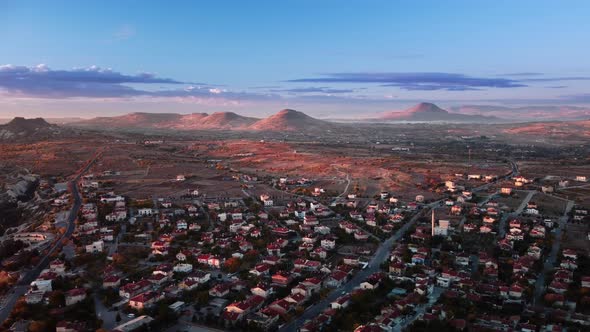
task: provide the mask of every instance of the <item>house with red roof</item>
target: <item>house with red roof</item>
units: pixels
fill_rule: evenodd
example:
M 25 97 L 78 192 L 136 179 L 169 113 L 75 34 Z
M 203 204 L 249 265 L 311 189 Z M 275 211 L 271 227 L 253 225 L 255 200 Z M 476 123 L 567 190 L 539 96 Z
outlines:
M 87 298 L 86 297 L 86 289 L 82 288 L 76 288 L 66 292 L 65 299 L 66 306 L 69 306 L 77 303 L 82 301 Z
M 147 280 L 140 280 L 140 281 L 133 283 L 129 283 L 125 285 L 119 289 L 119 295 L 124 298 L 130 298 L 139 294 L 146 291 L 152 287 L 152 284 Z
M 209 294 L 210 296 L 222 298 L 228 296 L 231 289 L 231 284 L 229 283 L 222 283 L 216 285 L 209 290 Z
M 115 288 L 120 286 L 121 279 L 119 276 L 115 275 L 109 275 L 103 278 L 103 288 Z
M 326 286 L 328 287 L 337 288 L 339 287 L 346 282 L 348 275 L 347 273 L 342 271 L 336 270 L 331 273 L 326 280 Z
M 164 298 L 164 295 L 160 293 L 152 291 L 149 291 L 142 293 L 133 297 L 129 301 L 129 306 L 134 309 L 139 310 L 149 307 Z
M 330 303 L 332 309 L 337 309 L 337 310 L 341 309 L 345 309 L 350 303 L 351 295 L 349 294 L 347 294 L 338 298 L 334 301 Z
M 284 271 L 280 271 L 276 273 L 271 277 L 271 279 L 273 284 L 280 286 L 287 286 L 292 280 L 292 275 L 289 273 Z
M 274 289 L 269 285 L 262 283 L 260 283 L 250 289 L 251 293 L 254 295 L 260 296 L 264 298 L 266 298 L 272 294 L 274 293 Z
M 509 289 L 509 294 L 508 292 L 509 297 L 516 299 L 520 299 L 522 297 L 524 289 L 523 287 L 517 284 L 512 284 Z
M 269 275 L 270 270 L 270 266 L 267 264 L 263 264 L 258 264 L 248 272 L 259 277 L 262 276 Z
M 294 308 L 294 304 L 284 299 L 280 299 L 271 303 L 268 307 L 269 308 L 278 312 L 282 315 L 283 315 L 289 312 Z

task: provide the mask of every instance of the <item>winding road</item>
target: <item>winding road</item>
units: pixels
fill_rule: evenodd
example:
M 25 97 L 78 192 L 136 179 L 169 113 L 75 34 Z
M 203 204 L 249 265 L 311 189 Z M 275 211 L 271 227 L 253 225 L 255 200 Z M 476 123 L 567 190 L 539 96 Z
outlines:
M 5 300 L 2 308 L 0 308 L 0 321 L 4 322 L 9 316 L 18 299 L 26 293 L 31 282 L 38 278 L 41 272 L 48 267 L 53 254 L 62 247 L 63 239 L 69 239 L 75 230 L 75 223 L 82 201 L 78 187 L 78 183 L 81 177 L 95 162 L 100 156 L 102 152 L 97 152 L 93 158 L 82 168 L 78 172 L 74 174 L 74 178 L 70 181 L 69 186 L 74 201 L 68 217 L 68 226 L 66 232 L 57 239 L 47 253 L 35 267 L 24 275 L 13 288 Z

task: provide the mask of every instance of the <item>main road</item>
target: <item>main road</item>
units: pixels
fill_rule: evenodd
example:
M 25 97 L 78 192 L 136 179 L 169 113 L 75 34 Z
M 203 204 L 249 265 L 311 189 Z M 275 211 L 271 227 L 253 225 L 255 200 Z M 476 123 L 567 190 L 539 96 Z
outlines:
M 80 169 L 73 175 L 74 177 L 68 185 L 74 201 L 68 217 L 68 226 L 65 232 L 55 241 L 53 246 L 49 249 L 47 253 L 36 266 L 22 277 L 13 288 L 5 300 L 4 305 L 0 310 L 0 322 L 4 322 L 9 316 L 18 299 L 26 293 L 31 282 L 38 278 L 41 272 L 48 267 L 52 255 L 62 246 L 64 239 L 69 239 L 75 230 L 75 223 L 82 201 L 78 188 L 78 183 L 81 177 L 95 162 L 102 153 L 98 151 L 93 158 L 87 162 L 87 164 Z
M 543 271 L 539 273 L 538 278 L 535 284 L 535 290 L 533 300 L 533 304 L 538 304 L 542 296 L 545 289 L 545 277 L 554 269 L 557 259 L 557 255 L 559 251 L 561 245 L 562 237 L 562 231 L 565 227 L 569 218 L 568 214 L 574 206 L 574 201 L 567 201 L 564 213 L 559 219 L 558 226 L 555 230 L 555 235 L 553 240 L 553 244 L 549 255 L 545 261 L 543 267 Z
M 380 271 L 380 265 L 387 260 L 394 244 L 407 233 L 406 232 L 414 226 L 421 216 L 426 215 L 433 208 L 440 205 L 443 199 L 425 205 L 421 211 L 415 215 L 407 222 L 393 235 L 380 244 L 374 255 L 365 269 L 360 270 L 352 279 L 330 292 L 327 297 L 307 308 L 302 315 L 288 323 L 280 327 L 279 331 L 289 331 L 287 332 L 297 331 L 306 321 L 316 317 L 328 307 L 331 303 L 344 294 L 350 293 L 372 274 Z M 473 193 L 488 189 L 494 182 L 516 176 L 518 173 L 518 168 L 515 162 L 509 161 L 511 165 L 511 172 L 501 177 L 494 181 L 473 189 Z

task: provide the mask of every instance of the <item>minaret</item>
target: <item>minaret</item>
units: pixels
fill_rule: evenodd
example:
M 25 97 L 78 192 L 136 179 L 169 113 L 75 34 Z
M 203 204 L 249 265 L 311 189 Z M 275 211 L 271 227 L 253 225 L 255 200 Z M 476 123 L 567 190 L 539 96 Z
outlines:
M 431 226 L 431 235 L 434 236 L 435 234 L 435 212 L 433 207 L 432 209 Z

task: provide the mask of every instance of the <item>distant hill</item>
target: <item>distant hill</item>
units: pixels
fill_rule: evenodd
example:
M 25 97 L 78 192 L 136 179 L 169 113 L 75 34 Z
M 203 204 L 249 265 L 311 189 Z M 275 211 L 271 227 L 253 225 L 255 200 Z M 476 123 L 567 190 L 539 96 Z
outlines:
M 3 125 L 0 125 L 0 140 L 10 140 L 22 138 L 40 138 L 49 137 L 60 133 L 60 129 L 58 126 L 50 124 L 42 118 L 26 119 L 22 117 L 16 117 L 9 122 Z
M 285 109 L 264 119 L 258 121 L 248 128 L 252 130 L 265 131 L 307 131 L 324 130 L 333 125 L 332 123 L 316 119 L 296 110 L 289 109 Z
M 417 104 L 413 107 L 403 111 L 395 111 L 384 113 L 377 120 L 396 121 L 430 122 L 440 121 L 438 122 L 475 122 L 479 123 L 494 122 L 505 122 L 506 120 L 495 117 L 490 117 L 478 115 L 471 115 L 454 113 L 450 113 L 434 104 L 425 102 Z
M 78 122 L 72 123 L 77 126 L 90 127 L 117 128 L 156 128 L 170 124 L 175 123 L 180 120 L 182 116 L 180 114 L 172 113 L 149 113 L 137 112 L 124 115 L 111 117 L 99 117 L 87 120 L 83 120 Z
M 101 117 L 77 122 L 72 125 L 90 128 L 109 128 L 122 129 L 126 128 L 139 129 L 166 129 L 189 130 L 227 130 L 280 131 L 313 130 L 324 128 L 330 125 L 330 123 L 312 118 L 301 112 L 285 109 L 267 118 L 263 119 L 242 116 L 233 112 L 217 112 L 212 114 L 202 113 L 183 114 L 169 113 L 133 113 L 121 116 L 109 117 Z
M 245 117 L 232 112 L 219 112 L 211 114 L 205 117 L 201 120 L 201 129 L 228 129 L 230 130 L 245 129 L 259 120 L 257 118 Z
M 463 105 L 451 107 L 451 109 L 454 113 L 467 114 L 484 114 L 501 118 L 524 122 L 527 121 L 568 121 L 585 120 L 590 119 L 590 108 L 586 107 L 562 105 L 527 106 L 517 107 L 509 107 L 493 105 Z
M 549 136 L 554 137 L 560 137 L 564 138 L 571 137 L 581 137 L 590 138 L 590 120 L 582 120 L 578 121 L 570 121 L 560 122 L 556 121 L 552 122 L 545 122 L 525 123 L 509 125 L 502 130 L 504 133 L 516 135 L 524 135 L 535 136 L 541 138 Z
M 100 117 L 73 123 L 77 126 L 88 127 L 126 128 L 165 129 L 193 130 L 206 129 L 222 129 L 226 130 L 243 129 L 257 121 L 259 119 L 241 116 L 232 112 L 218 112 L 213 114 L 201 113 L 184 114 L 170 113 L 133 113 L 120 116 L 110 117 Z

